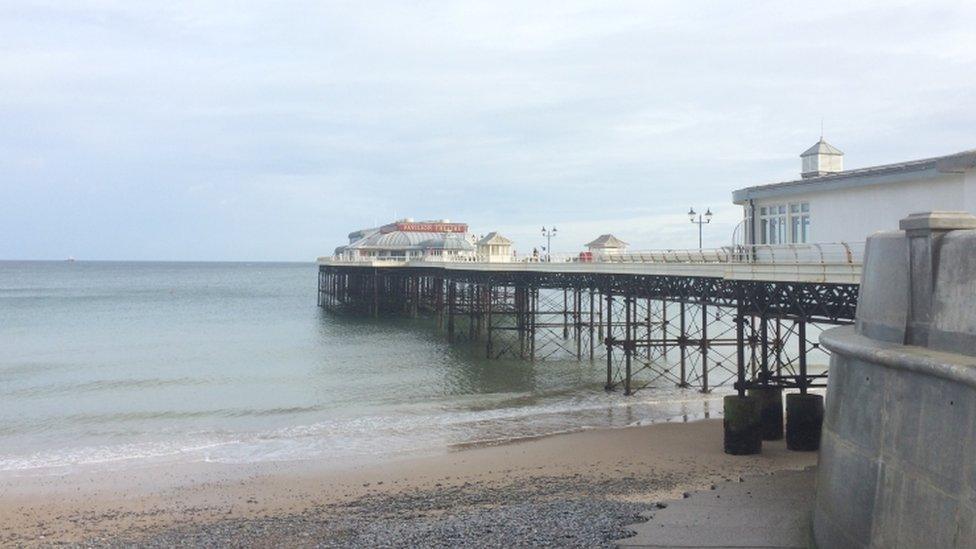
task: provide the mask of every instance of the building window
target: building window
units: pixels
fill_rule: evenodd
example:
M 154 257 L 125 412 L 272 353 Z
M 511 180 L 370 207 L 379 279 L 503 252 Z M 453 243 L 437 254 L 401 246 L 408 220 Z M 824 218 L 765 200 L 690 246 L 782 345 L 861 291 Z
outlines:
M 810 212 L 809 203 L 801 203 L 781 204 L 759 207 L 759 240 L 761 244 L 806 243 L 810 241 Z
M 789 205 L 790 211 L 790 224 L 791 230 L 790 243 L 805 243 L 809 242 L 810 218 L 809 207 L 809 203 L 794 203 Z
M 787 242 L 787 205 L 778 205 L 760 207 L 761 239 L 761 244 L 782 244 Z

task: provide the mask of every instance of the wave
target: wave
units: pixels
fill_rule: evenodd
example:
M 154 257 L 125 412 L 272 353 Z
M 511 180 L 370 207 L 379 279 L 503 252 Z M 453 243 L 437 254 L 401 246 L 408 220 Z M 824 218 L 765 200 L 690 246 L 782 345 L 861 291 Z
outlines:
M 9 397 L 21 397 L 54 396 L 62 394 L 76 395 L 80 393 L 85 393 L 109 390 L 130 389 L 147 389 L 172 386 L 190 386 L 211 383 L 212 379 L 183 377 L 181 378 L 145 378 L 96 380 L 87 382 L 59 383 L 16 389 L 0 393 Z M 6 371 L 0 373 L 1 378 Z
M 721 399 L 721 394 L 705 395 L 681 393 L 627 400 L 600 395 L 580 395 L 535 405 L 473 410 L 441 408 L 343 418 L 254 432 L 201 431 L 176 434 L 167 439 L 112 445 L 96 445 L 18 455 L 0 455 L 0 471 L 15 472 L 42 471 L 108 463 L 139 462 L 173 459 L 186 462 L 242 463 L 364 456 L 382 456 L 421 451 L 431 451 L 472 444 L 494 443 L 602 427 L 624 427 L 662 421 L 697 419 L 709 415 L 709 405 Z M 252 411 L 247 413 L 282 414 L 307 412 L 319 407 L 291 407 Z M 112 415 L 133 418 L 159 417 L 159 413 L 131 413 Z M 207 412 L 167 412 L 166 416 L 195 417 Z M 722 406 L 712 406 L 717 416 Z M 91 415 L 86 420 L 105 416 Z

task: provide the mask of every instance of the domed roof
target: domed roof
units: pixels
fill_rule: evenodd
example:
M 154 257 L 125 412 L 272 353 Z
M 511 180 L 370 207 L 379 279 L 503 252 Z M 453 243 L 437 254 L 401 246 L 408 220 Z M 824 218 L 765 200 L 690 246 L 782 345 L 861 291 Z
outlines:
M 472 251 L 476 248 L 463 237 L 456 235 L 446 235 L 448 236 L 435 238 L 423 241 L 418 246 L 424 249 L 438 249 L 445 250 Z
M 377 233 L 369 235 L 354 243 L 349 245 L 349 248 L 364 249 L 372 248 L 383 249 L 423 249 L 425 242 L 435 240 L 439 241 L 445 239 L 443 233 L 428 232 L 398 231 L 393 231 L 386 233 Z

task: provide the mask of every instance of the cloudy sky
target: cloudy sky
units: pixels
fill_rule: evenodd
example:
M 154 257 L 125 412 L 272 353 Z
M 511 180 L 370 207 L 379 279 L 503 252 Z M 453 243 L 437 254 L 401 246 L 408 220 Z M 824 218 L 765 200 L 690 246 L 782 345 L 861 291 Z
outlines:
M 711 206 L 717 218 L 705 231 L 705 245 L 725 245 L 740 214 L 729 199 L 733 188 L 796 178 L 800 152 L 817 140 L 823 118 L 827 139 L 846 153 L 846 166 L 855 167 L 943 154 L 976 147 L 976 6 L 971 2 L 796 2 L 418 1 L 286 2 L 40 2 L 1 0 L 0 22 L 0 259 L 24 259 L 309 260 L 332 250 L 350 230 L 406 216 L 467 221 L 477 233 L 500 229 L 524 251 L 540 244 L 539 227 L 554 224 L 561 230 L 553 250 L 570 252 L 601 232 L 613 232 L 639 249 L 696 246 L 697 234 L 683 212 Z

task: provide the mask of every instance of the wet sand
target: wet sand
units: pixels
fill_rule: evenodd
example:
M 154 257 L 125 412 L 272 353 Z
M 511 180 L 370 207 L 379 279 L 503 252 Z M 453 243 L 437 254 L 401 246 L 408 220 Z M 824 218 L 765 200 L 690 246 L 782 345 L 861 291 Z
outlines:
M 816 453 L 788 452 L 782 442 L 766 442 L 761 456 L 730 456 L 723 454 L 721 419 L 687 423 L 668 423 L 632 428 L 593 430 L 488 446 L 454 448 L 441 454 L 377 462 L 339 463 L 281 462 L 247 466 L 216 464 L 153 465 L 61 475 L 0 478 L 0 544 L 39 545 L 62 543 L 169 545 L 274 545 L 329 546 L 545 544 L 585 546 L 602 545 L 627 535 L 626 526 L 657 501 L 681 497 L 682 493 L 742 476 L 815 465 Z

